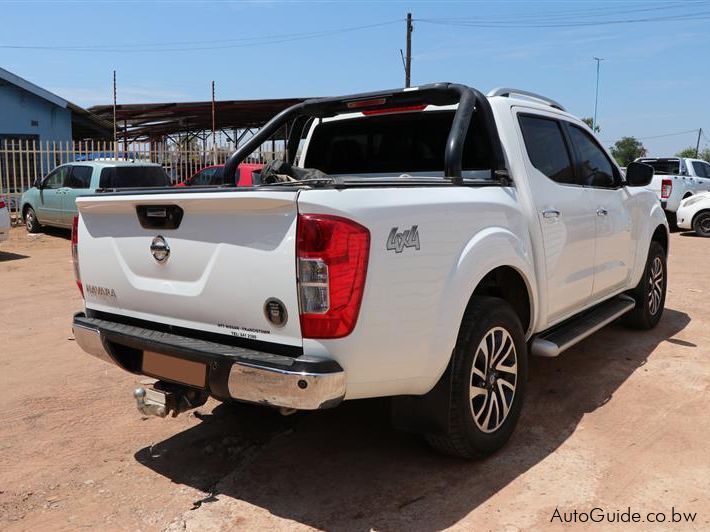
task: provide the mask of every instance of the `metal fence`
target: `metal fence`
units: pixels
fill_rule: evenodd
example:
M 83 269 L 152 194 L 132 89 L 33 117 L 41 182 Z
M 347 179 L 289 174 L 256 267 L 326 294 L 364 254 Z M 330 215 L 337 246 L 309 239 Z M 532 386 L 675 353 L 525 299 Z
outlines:
M 46 175 L 59 165 L 71 162 L 109 160 L 127 160 L 157 163 L 163 167 L 174 184 L 184 181 L 205 166 L 224 164 L 227 158 L 235 149 L 233 144 L 208 146 L 195 143 L 186 145 L 161 142 L 131 143 L 100 141 L 62 142 L 15 139 L 0 140 L 0 197 L 4 196 L 9 206 L 13 220 L 19 223 L 21 216 L 21 196 L 24 191 L 32 186 L 35 180 Z M 251 155 L 245 162 L 267 162 L 283 153 L 282 146 L 269 142 Z

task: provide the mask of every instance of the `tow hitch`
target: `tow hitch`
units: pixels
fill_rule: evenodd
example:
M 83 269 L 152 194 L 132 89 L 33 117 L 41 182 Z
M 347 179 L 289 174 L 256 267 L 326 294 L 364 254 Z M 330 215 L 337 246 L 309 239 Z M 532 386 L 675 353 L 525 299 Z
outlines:
M 134 390 L 133 394 L 136 400 L 137 408 L 143 415 L 151 416 L 166 417 L 169 413 L 174 417 L 181 413 L 205 404 L 208 398 L 208 394 L 206 392 L 162 381 L 158 381 L 151 386 L 146 388 L 141 387 Z

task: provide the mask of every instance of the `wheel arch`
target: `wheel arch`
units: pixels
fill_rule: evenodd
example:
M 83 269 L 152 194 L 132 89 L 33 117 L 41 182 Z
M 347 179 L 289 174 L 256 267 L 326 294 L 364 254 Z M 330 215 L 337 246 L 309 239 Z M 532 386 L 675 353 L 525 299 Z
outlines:
M 475 288 L 466 306 L 467 310 L 476 296 L 488 296 L 500 298 L 507 302 L 513 309 L 520 320 L 524 332 L 528 332 L 531 325 L 533 308 L 529 285 L 526 279 L 518 269 L 508 265 L 504 265 L 493 269 L 484 276 Z
M 497 227 L 487 229 L 476 234 L 462 251 L 448 275 L 446 287 L 442 292 L 437 310 L 437 321 L 432 341 L 429 347 L 429 359 L 424 372 L 429 383 L 429 389 L 435 385 L 449 364 L 458 336 L 464 314 L 474 296 L 481 295 L 499 297 L 509 302 L 521 319 L 525 336 L 529 337 L 537 322 L 539 310 L 535 270 L 533 265 L 530 241 L 506 228 Z M 528 234 L 521 231 L 522 236 Z
M 449 415 L 452 389 L 455 339 L 447 355 L 445 363 L 428 392 L 422 395 L 394 396 L 391 405 L 391 415 L 394 426 L 399 429 L 422 434 L 435 435 L 448 433 L 450 426 L 450 419 Z M 523 324 L 523 330 L 529 332 L 534 319 L 534 309 L 535 293 L 529 277 L 530 270 L 525 270 L 510 264 L 500 264 L 482 274 L 468 296 L 459 316 L 456 329 L 457 338 L 466 311 L 477 296 L 489 296 L 498 297 L 510 303 Z
M 664 225 L 658 225 L 654 231 L 652 235 L 651 240 L 659 243 L 663 248 L 666 255 L 668 255 L 669 247 L 669 242 L 668 231 Z

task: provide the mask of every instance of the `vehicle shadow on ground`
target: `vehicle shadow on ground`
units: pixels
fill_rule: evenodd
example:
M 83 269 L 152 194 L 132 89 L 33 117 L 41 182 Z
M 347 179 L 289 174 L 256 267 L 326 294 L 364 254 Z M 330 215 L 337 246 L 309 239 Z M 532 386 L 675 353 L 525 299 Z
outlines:
M 11 252 L 7 252 L 0 250 L 0 262 L 7 262 L 15 260 L 20 260 L 25 259 L 30 257 L 27 255 L 19 254 Z
M 71 240 L 71 230 L 67 229 L 43 226 L 40 233 L 34 233 L 38 235 L 44 234 L 46 236 L 60 238 L 67 240 Z
M 527 401 L 516 432 L 504 450 L 482 461 L 469 462 L 436 455 L 418 437 L 390 429 L 387 400 L 353 401 L 331 411 L 282 417 L 272 411 L 248 406 L 219 405 L 211 414 L 200 416 L 201 423 L 156 445 L 139 450 L 134 456 L 138 462 L 179 484 L 184 484 L 213 493 L 195 506 L 228 497 L 245 501 L 277 516 L 320 529 L 364 530 L 441 529 L 456 523 L 512 481 L 538 464 L 565 442 L 575 430 L 582 417 L 613 400 L 614 394 L 633 373 L 640 370 L 659 343 L 670 340 L 691 322 L 686 313 L 667 309 L 657 328 L 651 331 L 631 331 L 615 323 L 555 359 L 531 359 Z

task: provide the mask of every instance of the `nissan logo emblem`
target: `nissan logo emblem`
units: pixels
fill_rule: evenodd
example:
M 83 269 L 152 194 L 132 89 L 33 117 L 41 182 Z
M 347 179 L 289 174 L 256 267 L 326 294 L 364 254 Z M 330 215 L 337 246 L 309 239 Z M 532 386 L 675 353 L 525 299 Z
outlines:
M 157 262 L 161 263 L 165 262 L 168 258 L 170 254 L 170 248 L 166 241 L 162 236 L 158 235 L 152 241 L 150 246 L 150 250 L 154 258 Z

